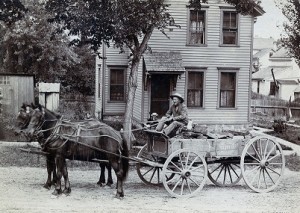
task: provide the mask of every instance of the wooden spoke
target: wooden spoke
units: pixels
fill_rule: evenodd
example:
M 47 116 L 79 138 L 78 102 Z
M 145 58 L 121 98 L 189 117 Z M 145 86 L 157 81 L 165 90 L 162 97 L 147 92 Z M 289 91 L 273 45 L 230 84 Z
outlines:
M 257 192 L 268 192 L 275 189 L 279 183 L 282 177 L 285 165 L 285 161 L 283 153 L 281 147 L 278 142 L 267 136 L 258 136 L 248 141 L 243 150 L 241 157 L 241 167 L 242 173 L 244 180 L 248 187 Z M 252 155 L 255 154 L 255 157 Z M 258 147 L 258 149 L 254 148 Z
M 172 168 L 176 170 L 175 176 L 178 176 L 170 180 L 163 178 L 163 183 L 165 188 L 171 196 L 176 197 L 189 197 L 194 195 L 200 191 L 203 187 L 205 183 L 207 176 L 207 165 L 204 158 L 198 154 L 192 151 L 184 149 L 180 149 L 172 153 L 166 160 L 162 169 L 163 175 L 161 176 L 165 177 L 165 174 L 169 174 L 171 169 Z

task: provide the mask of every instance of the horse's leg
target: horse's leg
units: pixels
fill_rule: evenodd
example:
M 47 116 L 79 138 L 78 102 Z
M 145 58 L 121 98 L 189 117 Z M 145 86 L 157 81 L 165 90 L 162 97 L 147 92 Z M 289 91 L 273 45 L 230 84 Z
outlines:
M 65 187 L 63 191 L 64 194 L 69 195 L 71 192 L 70 183 L 68 177 L 67 165 L 65 159 L 63 159 L 64 166 L 63 167 L 63 174 L 65 185 Z
M 55 159 L 53 156 L 51 163 L 52 161 L 52 172 L 53 170 L 52 174 L 53 178 L 52 181 L 52 185 L 54 185 L 55 186 L 57 181 L 57 177 L 56 168 Z
M 55 160 L 48 156 L 46 157 L 47 173 L 48 175 L 47 180 L 43 187 L 47 189 L 50 189 L 52 184 L 51 179 L 51 177 L 53 169 L 53 161 Z
M 54 192 L 51 194 L 56 195 L 58 195 L 62 193 L 61 186 L 61 180 L 63 172 L 64 164 L 64 160 L 63 156 L 57 155 L 55 159 L 55 161 L 57 169 L 57 179 Z
M 117 191 L 116 198 L 117 198 L 121 199 L 120 198 L 124 197 L 123 184 L 123 171 L 119 163 L 119 160 L 118 159 L 114 159 L 114 161 L 110 161 L 111 165 L 114 170 L 117 177 L 117 187 L 116 185 Z
M 105 164 L 107 169 L 108 175 L 107 181 L 107 185 L 110 186 L 113 184 L 112 174 L 111 169 L 112 171 L 111 165 L 112 164 L 108 163 L 106 164 Z
M 103 163 L 99 163 L 100 169 L 101 170 L 100 173 L 100 177 L 98 182 L 96 183 L 100 186 L 104 186 L 105 182 L 105 164 Z

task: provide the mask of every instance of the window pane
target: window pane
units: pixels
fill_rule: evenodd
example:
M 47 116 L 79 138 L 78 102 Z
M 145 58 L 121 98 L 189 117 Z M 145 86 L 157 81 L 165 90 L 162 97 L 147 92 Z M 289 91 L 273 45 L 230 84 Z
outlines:
M 235 32 L 223 31 L 223 44 L 236 44 L 236 37 L 237 33 Z
M 190 13 L 190 17 L 189 42 L 191 44 L 204 44 L 205 26 L 205 11 L 195 11 L 191 10 Z
M 203 99 L 203 91 L 201 90 L 190 90 L 189 88 L 188 93 L 188 98 L 187 105 L 190 107 L 195 106 L 202 107 L 203 105 L 202 101 Z
M 125 71 L 122 69 L 111 69 L 110 72 L 110 100 L 117 101 L 123 101 L 125 96 L 124 89 L 124 83 Z
M 122 85 L 111 85 L 110 90 L 110 100 L 115 100 L 120 101 L 124 100 L 124 86 Z
M 224 90 L 234 90 L 235 88 L 235 75 L 237 74 L 233 73 L 222 73 L 221 76 L 221 89 Z
M 235 107 L 235 102 L 236 84 L 236 73 L 234 72 L 223 72 L 221 73 L 220 98 L 220 107 Z
M 190 106 L 197 106 L 202 107 L 203 105 L 203 72 L 189 72 L 188 75 L 188 84 L 187 97 L 188 95 L 187 101 L 187 105 Z
M 118 69 L 113 70 L 112 68 L 111 73 L 111 84 L 124 84 L 124 70 Z
M 235 12 L 224 12 L 223 15 L 223 44 L 237 44 L 237 31 L 238 33 L 237 24 L 237 13 Z
M 235 91 L 221 91 L 221 94 L 220 107 L 234 107 L 235 99 Z
M 234 12 L 224 12 L 223 21 L 223 28 L 236 28 L 237 26 L 237 14 Z

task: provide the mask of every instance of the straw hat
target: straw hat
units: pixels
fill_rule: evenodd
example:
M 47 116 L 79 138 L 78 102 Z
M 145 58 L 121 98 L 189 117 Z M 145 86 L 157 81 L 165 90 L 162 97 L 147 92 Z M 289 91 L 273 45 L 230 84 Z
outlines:
M 181 94 L 176 92 L 177 93 L 173 93 L 170 97 L 172 99 L 174 97 L 176 97 L 180 99 L 181 103 L 184 102 L 184 99 Z

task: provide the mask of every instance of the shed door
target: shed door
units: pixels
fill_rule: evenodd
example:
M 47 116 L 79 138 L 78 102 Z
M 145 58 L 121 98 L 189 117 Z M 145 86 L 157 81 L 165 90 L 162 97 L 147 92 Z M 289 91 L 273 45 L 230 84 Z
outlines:
M 157 74 L 151 76 L 151 102 L 150 113 L 154 112 L 158 113 L 159 117 L 163 116 L 167 111 L 169 108 L 170 85 L 170 76 L 168 75 L 161 75 Z

